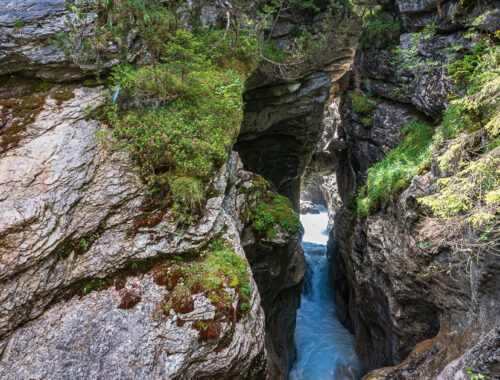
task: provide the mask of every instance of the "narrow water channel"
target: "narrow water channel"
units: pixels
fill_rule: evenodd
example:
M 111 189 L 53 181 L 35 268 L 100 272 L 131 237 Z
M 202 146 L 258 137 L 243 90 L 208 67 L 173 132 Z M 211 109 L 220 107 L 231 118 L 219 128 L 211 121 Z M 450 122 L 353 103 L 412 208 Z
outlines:
M 321 213 L 301 215 L 301 221 L 305 230 L 302 246 L 305 254 L 308 267 L 301 300 L 301 307 L 298 311 L 295 338 L 297 349 L 297 358 L 290 376 L 290 380 L 346 380 L 359 379 L 362 374 L 362 367 L 360 361 L 355 352 L 355 338 L 338 320 L 332 292 L 326 250 L 328 235 L 327 227 L 328 217 L 326 210 L 317 205 Z

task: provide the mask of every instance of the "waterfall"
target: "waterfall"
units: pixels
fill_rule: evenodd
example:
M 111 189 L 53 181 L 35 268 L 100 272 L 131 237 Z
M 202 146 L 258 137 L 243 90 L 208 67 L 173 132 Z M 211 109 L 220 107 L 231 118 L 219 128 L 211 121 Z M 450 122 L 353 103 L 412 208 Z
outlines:
M 362 365 L 355 351 L 355 338 L 340 322 L 337 317 L 332 291 L 328 263 L 326 253 L 328 215 L 325 209 L 320 206 L 315 206 L 320 210 L 320 214 L 311 214 L 301 215 L 301 219 L 305 232 L 302 244 L 308 265 L 308 269 L 301 298 L 301 307 L 297 313 L 297 322 L 295 334 L 295 340 L 297 348 L 297 357 L 290 375 L 290 380 L 345 380 L 359 379 L 362 374 Z

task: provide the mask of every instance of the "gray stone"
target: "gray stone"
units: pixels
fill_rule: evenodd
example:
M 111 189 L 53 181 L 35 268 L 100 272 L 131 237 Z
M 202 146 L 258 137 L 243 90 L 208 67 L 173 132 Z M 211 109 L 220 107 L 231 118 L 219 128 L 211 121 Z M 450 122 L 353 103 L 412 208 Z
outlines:
M 265 87 L 252 90 L 245 94 L 246 107 L 244 120 L 239 138 L 235 148 L 241 156 L 246 169 L 260 174 L 273 183 L 280 193 L 292 199 L 297 210 L 300 187 L 300 178 L 311 157 L 321 133 L 323 112 L 324 106 L 329 94 L 331 84 L 329 75 L 325 73 L 317 73 L 302 79 L 300 88 L 296 91 L 291 92 L 288 85 L 278 85 Z
M 401 13 L 419 13 L 431 10 L 437 9 L 437 2 L 434 0 L 395 0 L 398 6 Z
M 154 314 L 155 303 L 161 300 L 167 290 L 154 283 L 151 274 L 139 277 L 130 277 L 125 287 L 141 294 L 141 301 L 131 309 L 119 309 L 120 293 L 113 288 L 93 292 L 81 298 L 76 296 L 51 308 L 41 317 L 16 330 L 9 338 L 0 363 L 0 376 L 5 379 L 18 379 L 22 378 L 41 379 L 45 378 L 56 379 L 78 378 L 83 379 L 136 378 L 147 379 L 180 379 L 216 376 L 222 379 L 232 379 L 245 373 L 264 350 L 262 337 L 264 328 L 264 321 L 258 295 L 254 291 L 249 314 L 238 323 L 224 322 L 220 324 L 221 338 L 204 341 L 198 339 L 199 332 L 193 328 L 188 315 L 170 315 L 155 319 Z M 232 334 L 232 341 L 226 348 L 218 349 L 221 339 Z M 195 311 L 199 314 L 211 306 L 210 300 L 206 299 L 204 306 L 198 305 Z M 179 317 L 187 322 L 180 327 L 175 321 Z
M 280 232 L 273 239 L 262 239 L 256 236 L 250 227 L 246 227 L 242 236 L 242 245 L 250 265 L 262 299 L 262 306 L 265 310 L 266 320 L 266 346 L 268 355 L 270 376 L 274 378 L 285 378 L 290 371 L 296 356 L 294 341 L 294 336 L 296 317 L 296 311 L 300 306 L 300 301 L 302 280 L 305 274 L 306 264 L 300 242 L 301 237 L 298 233 L 293 240 Z
M 65 7 L 65 0 L 24 0 L 16 1 L 4 0 L 3 12 L 0 16 L 0 75 L 18 72 L 43 79 L 58 82 L 69 81 L 90 76 L 119 63 L 120 50 L 116 42 L 109 41 L 102 55 L 102 62 L 99 66 L 92 64 L 76 63 L 69 59 L 64 52 L 54 44 L 49 42 L 50 39 L 56 39 L 60 33 L 68 30 L 68 21 L 76 22 L 76 16 L 68 12 Z M 143 50 L 142 44 L 136 42 L 132 30 L 126 41 L 130 44 L 127 60 L 133 62 Z M 91 11 L 82 27 L 83 37 L 92 33 L 93 23 L 98 16 Z M 20 26 L 15 24 L 20 22 Z
M 128 287 L 141 294 L 142 301 L 130 310 L 117 309 L 119 291 L 109 289 L 64 301 L 65 296 L 79 290 L 92 279 L 108 279 L 131 264 L 200 250 L 223 231 L 237 253 L 246 258 L 239 238 L 245 226 L 240 219 L 251 201 L 243 195 L 237 196 L 236 186 L 252 188 L 251 174 L 243 171 L 241 162 L 234 152 L 213 180 L 213 186 L 222 194 L 208 200 L 202 217 L 195 226 L 182 227 L 167 213 L 157 226 L 135 229 L 136 217 L 143 213 L 147 198 L 132 170 L 133 164 L 125 152 L 106 149 L 96 138 L 95 132 L 106 128 L 97 121 L 86 120 L 84 110 L 89 105 L 97 105 L 103 100 L 102 89 L 57 86 L 50 91 L 72 90 L 76 97 L 59 104 L 47 94 L 44 106 L 32 124 L 28 124 L 19 145 L 0 154 L 0 254 L 2 258 L 0 269 L 0 338 L 3 354 L 0 364 L 0 378 L 95 378 L 131 377 L 152 378 L 202 378 L 207 376 L 262 378 L 266 364 L 264 344 L 272 348 L 274 340 L 283 342 L 273 359 L 285 372 L 293 355 L 293 330 L 297 302 L 291 302 L 287 308 L 264 307 L 269 325 L 283 323 L 292 329 L 274 330 L 272 337 L 264 332 L 264 315 L 257 287 L 251 275 L 251 313 L 239 322 L 223 324 L 221 338 L 233 336 L 225 349 L 216 349 L 220 341 L 204 342 L 198 341 L 198 332 L 190 328 L 194 320 L 213 318 L 213 305 L 201 295 L 195 295 L 195 310 L 185 315 L 170 315 L 162 324 L 152 320 L 153 303 L 166 292 L 152 283 L 150 273 L 127 280 Z M 287 259 L 272 266 L 284 275 L 271 280 L 273 289 L 288 290 L 292 300 L 300 293 L 301 270 L 286 272 L 291 264 L 287 260 L 304 261 L 298 238 L 280 233 L 276 239 L 267 241 L 266 246 Z M 69 243 L 87 239 L 90 234 L 98 235 L 87 251 L 79 252 Z M 182 328 L 174 324 L 179 317 L 187 322 Z M 269 254 L 261 263 L 274 257 Z M 233 292 L 235 306 L 239 300 Z
M 362 185 L 368 169 L 400 141 L 402 128 L 415 117 L 426 119 L 424 115 L 439 120 L 447 103 L 447 94 L 453 87 L 441 66 L 469 53 L 470 42 L 463 38 L 458 15 L 458 1 L 441 1 L 441 18 L 438 14 L 436 1 L 397 1 L 399 12 L 395 14 L 403 17 L 405 32 L 420 31 L 428 22 L 436 21 L 436 35 L 422 41 L 417 48 L 417 58 L 426 65 L 403 70 L 391 61 L 389 51 L 377 51 L 369 48 L 358 51 L 353 72 L 361 75 L 351 83 L 351 87 L 369 91 L 380 100 L 372 115 L 373 125 L 364 129 L 349 103 L 342 117 L 348 148 L 340 157 L 337 172 L 338 189 L 345 205 L 335 214 L 335 225 L 330 235 L 328 252 L 334 283 L 334 294 L 340 321 L 356 334 L 358 352 L 368 369 L 392 366 L 372 371 L 363 379 L 467 379 L 469 365 L 473 374 L 482 373 L 488 378 L 498 379 L 498 337 L 500 306 L 496 294 L 498 287 L 499 258 L 492 255 L 473 261 L 468 252 L 453 252 L 450 243 L 462 237 L 445 230 L 440 220 L 431 218 L 429 210 L 418 203 L 417 198 L 439 192 L 438 179 L 447 175 L 439 169 L 436 161 L 439 150 L 433 158 L 429 172 L 415 176 L 403 194 L 393 196 L 389 203 L 366 218 L 357 217 L 352 202 L 357 186 Z M 473 18 L 483 12 L 495 11 L 497 2 L 483 2 L 481 12 L 472 4 L 466 16 Z M 411 47 L 411 33 L 402 33 L 400 40 L 401 47 Z M 449 268 L 450 263 L 454 269 L 448 275 L 444 269 L 428 275 L 430 267 Z M 436 242 L 435 235 L 450 234 Z M 430 242 L 434 242 L 431 248 L 422 249 Z M 436 67 L 429 70 L 432 61 Z
M 416 113 L 407 107 L 386 102 L 380 102 L 376 107 L 372 114 L 372 124 L 366 127 L 360 123 L 360 115 L 357 115 L 350 106 L 346 112 L 343 127 L 349 147 L 349 154 L 352 160 L 359 169 L 360 178 L 364 178 L 367 169 L 377 162 L 382 159 L 389 150 L 395 148 L 402 138 L 402 131 L 404 127 L 412 121 L 417 119 Z

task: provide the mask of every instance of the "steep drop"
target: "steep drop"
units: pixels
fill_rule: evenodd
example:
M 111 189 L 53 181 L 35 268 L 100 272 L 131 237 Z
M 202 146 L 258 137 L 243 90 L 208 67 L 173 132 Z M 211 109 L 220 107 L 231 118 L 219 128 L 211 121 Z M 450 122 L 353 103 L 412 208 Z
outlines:
M 297 313 L 297 322 L 295 334 L 295 339 L 297 347 L 297 358 L 290 376 L 291 380 L 322 380 L 333 379 L 337 380 L 358 379 L 362 376 L 362 368 L 361 363 L 355 352 L 355 338 L 342 325 L 338 319 L 333 299 L 326 252 L 328 215 L 325 209 L 321 208 L 319 214 L 311 214 L 301 215 L 301 219 L 305 232 L 302 244 L 308 265 L 308 269 L 302 295 L 301 306 Z

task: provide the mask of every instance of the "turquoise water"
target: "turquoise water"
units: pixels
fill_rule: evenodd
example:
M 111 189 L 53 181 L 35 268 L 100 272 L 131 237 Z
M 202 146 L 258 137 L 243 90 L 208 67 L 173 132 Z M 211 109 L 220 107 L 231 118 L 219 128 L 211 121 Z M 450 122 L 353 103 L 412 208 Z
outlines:
M 326 253 L 328 215 L 323 208 L 320 214 L 313 214 L 301 215 L 301 219 L 305 232 L 302 245 L 308 265 L 306 277 L 301 300 L 301 307 L 298 311 L 295 338 L 297 349 L 297 358 L 290 376 L 291 380 L 349 380 L 362 378 L 362 365 L 355 351 L 355 338 L 339 321 L 336 314 L 329 273 L 329 268 Z

